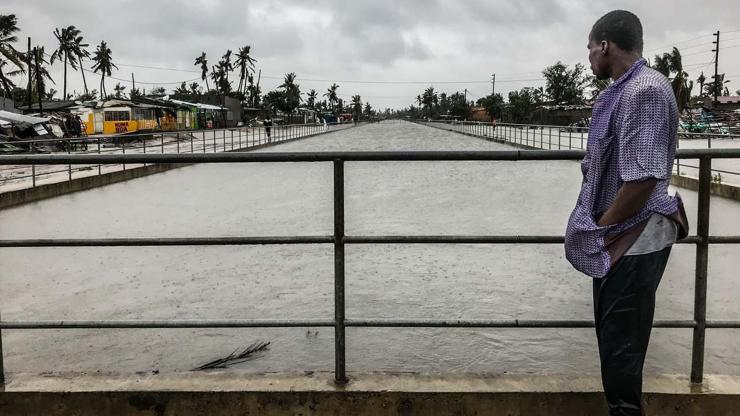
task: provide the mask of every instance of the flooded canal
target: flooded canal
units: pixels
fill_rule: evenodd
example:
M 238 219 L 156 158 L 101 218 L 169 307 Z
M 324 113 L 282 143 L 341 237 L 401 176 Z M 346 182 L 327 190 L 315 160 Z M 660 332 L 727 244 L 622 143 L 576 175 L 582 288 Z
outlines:
M 171 319 L 331 319 L 333 315 L 333 245 L 300 245 L 290 246 L 47 248 L 0 249 L 0 311 L 6 320 Z M 0 211 L 0 232 L 4 238 L 174 237 L 294 235 L 327 235 L 332 233 L 332 166 L 327 163 L 198 165 Z M 591 319 L 591 280 L 570 268 L 560 245 L 352 245 L 346 248 L 347 318 L 360 319 Z M 346 164 L 346 235 L 463 234 L 562 234 L 582 180 L 577 162 L 367 162 Z M 254 372 L 332 371 L 333 367 L 333 329 L 107 330 L 65 330 L 3 331 L 6 372 L 183 372 L 259 340 L 272 342 L 269 350 L 256 359 L 235 366 L 236 370 Z M 597 352 L 592 329 L 349 329 L 347 333 L 348 372 L 388 371 L 430 373 L 599 373 Z M 507 146 L 432 128 L 403 123 L 381 123 L 280 145 L 265 151 L 382 150 L 498 150 Z M 658 293 L 656 319 L 693 319 L 694 246 L 676 246 Z M 740 312 L 740 288 L 736 266 L 740 248 L 727 245 L 710 247 L 708 319 L 737 319 Z M 689 374 L 691 330 L 654 329 L 645 373 Z M 739 330 L 707 330 L 706 373 L 740 374 Z M 740 234 L 740 203 L 712 197 L 711 232 L 722 235 Z M 696 194 L 681 189 L 693 224 L 696 217 Z

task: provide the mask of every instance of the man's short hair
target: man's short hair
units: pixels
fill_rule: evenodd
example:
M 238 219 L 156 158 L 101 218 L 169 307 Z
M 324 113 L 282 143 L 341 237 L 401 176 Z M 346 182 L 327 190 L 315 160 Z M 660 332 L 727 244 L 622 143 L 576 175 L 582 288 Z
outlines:
M 643 32 L 641 23 L 638 17 L 634 14 L 628 11 L 622 10 L 614 10 L 601 17 L 593 26 L 590 35 L 590 40 L 598 42 L 605 41 L 609 41 L 614 43 L 621 49 L 630 52 L 636 51 L 642 53 L 643 45 Z

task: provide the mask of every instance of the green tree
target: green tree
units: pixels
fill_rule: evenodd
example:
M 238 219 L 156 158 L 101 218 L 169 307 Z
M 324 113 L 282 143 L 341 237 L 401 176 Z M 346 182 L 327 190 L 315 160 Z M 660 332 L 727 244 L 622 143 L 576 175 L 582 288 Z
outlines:
M 274 90 L 268 92 L 263 98 L 263 104 L 269 111 L 273 112 L 277 109 L 282 109 L 287 106 L 285 96 L 285 92 L 278 90 Z
M 114 96 L 119 99 L 122 98 L 122 94 L 125 90 L 127 88 L 119 83 L 116 83 L 116 84 L 114 88 L 115 93 Z
M 706 95 L 710 97 L 714 97 L 715 90 L 717 91 L 717 95 L 721 96 L 726 84 L 730 82 L 729 80 L 725 80 L 725 73 L 721 74 L 718 74 L 717 80 L 706 83 L 704 87 Z
M 68 64 L 74 70 L 78 70 L 78 66 L 81 58 L 89 54 L 85 49 L 90 45 L 83 43 L 83 39 L 80 35 L 81 31 L 74 26 L 70 26 L 60 29 L 57 27 L 53 33 L 59 44 L 57 48 L 51 55 L 50 63 L 53 64 L 57 60 L 62 60 L 64 65 L 63 92 L 63 99 L 67 99 L 67 68 Z
M 296 74 L 292 72 L 284 75 L 284 82 L 277 88 L 282 88 L 284 92 L 285 98 L 284 107 L 280 109 L 288 113 L 292 113 L 300 104 L 301 100 L 300 94 L 300 86 L 295 83 L 296 78 Z
M 571 71 L 568 66 L 558 61 L 557 63 L 546 68 L 542 73 L 546 81 L 545 92 L 549 99 L 557 104 L 566 104 L 571 105 L 578 104 L 582 104 L 584 100 L 584 91 L 589 82 L 586 72 L 586 68 L 578 62 Z
M 25 73 L 23 62 L 23 55 L 12 46 L 17 40 L 15 33 L 20 30 L 17 26 L 17 19 L 14 14 L 6 15 L 0 14 L 0 83 L 3 89 L 3 95 L 13 96 L 15 85 L 10 78 Z M 10 68 L 11 63 L 17 68 Z
M 105 41 L 102 41 L 97 47 L 92 59 L 94 63 L 92 70 L 96 73 L 100 71 L 101 75 L 100 89 L 102 98 L 107 97 L 105 86 L 105 76 L 111 76 L 113 68 L 119 69 L 112 61 L 112 52 Z
M 210 91 L 210 88 L 208 84 L 208 74 L 209 70 L 207 57 L 205 52 L 202 52 L 201 56 L 197 57 L 195 60 L 194 66 L 200 66 L 201 72 L 201 79 L 205 82 L 206 86 L 206 91 Z
M 501 118 L 504 106 L 505 105 L 503 96 L 500 94 L 495 94 L 480 98 L 476 103 L 476 105 L 484 107 L 489 115 L 494 118 L 497 119 Z
M 365 105 L 363 113 L 364 113 L 365 118 L 369 118 L 373 116 L 374 114 L 373 108 L 369 102 L 366 102 Z
M 314 109 L 316 108 L 316 100 L 318 96 L 318 95 L 315 89 L 312 89 L 308 91 L 306 103 L 309 108 Z
M 706 78 L 702 71 L 699 77 L 698 77 L 696 81 L 699 83 L 699 95 L 701 98 L 704 94 L 704 87 L 706 80 Z
M 435 115 L 438 105 L 438 96 L 434 88 L 430 86 L 424 90 L 421 96 L 422 101 L 421 102 L 423 106 L 423 111 L 426 117 L 432 117 Z
M 593 76 L 589 76 L 589 83 L 588 87 L 590 90 L 590 96 L 591 100 L 595 100 L 601 92 L 607 88 L 613 82 L 609 79 L 601 80 Z
M 54 84 L 55 84 L 46 67 L 49 63 L 46 59 L 46 54 L 43 46 L 37 46 L 32 51 L 32 62 L 31 71 L 29 72 L 32 82 L 32 97 L 38 99 L 46 97 L 46 80 Z
M 326 97 L 329 103 L 331 110 L 334 111 L 334 105 L 339 102 L 338 101 L 337 91 L 339 87 L 336 83 L 333 83 L 327 90 L 327 92 L 322 96 Z
M 362 113 L 362 105 L 361 96 L 359 95 L 356 95 L 352 96 L 352 106 L 353 118 L 357 121 Z
M 531 114 L 537 106 L 542 104 L 544 92 L 541 87 L 539 88 L 526 87 L 518 91 L 510 91 L 508 97 L 510 114 L 513 122 L 518 123 L 524 123 L 530 120 Z
M 465 119 L 469 117 L 470 113 L 470 103 L 466 99 L 464 93 L 456 92 L 449 96 L 449 115 L 459 117 Z
M 196 82 L 192 82 L 189 86 L 189 90 L 190 94 L 194 97 L 199 96 L 201 93 L 200 87 L 198 83 Z
M 253 58 L 250 55 L 251 46 L 247 45 L 239 49 L 236 55 L 237 58 L 235 62 L 236 67 L 239 68 L 239 73 L 240 77 L 238 89 L 239 92 L 246 92 L 247 86 L 247 79 L 250 73 L 254 71 L 254 64 L 258 61 Z
M 688 74 L 683 70 L 682 61 L 682 57 L 678 49 L 674 47 L 671 53 L 664 53 L 662 56 L 658 55 L 655 56 L 655 62 L 652 67 L 657 70 L 670 79 L 672 76 L 671 83 L 672 87 L 679 111 L 687 107 L 693 87 L 693 81 L 688 81 Z
M 185 81 L 183 81 L 178 87 L 174 89 L 173 94 L 178 95 L 185 96 L 190 95 L 190 91 Z

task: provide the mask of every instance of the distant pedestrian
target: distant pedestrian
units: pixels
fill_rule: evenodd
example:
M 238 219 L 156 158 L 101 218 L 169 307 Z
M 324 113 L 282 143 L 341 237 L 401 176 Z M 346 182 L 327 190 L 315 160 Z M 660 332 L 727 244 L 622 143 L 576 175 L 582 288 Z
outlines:
M 269 115 L 267 115 L 263 122 L 263 123 L 265 130 L 268 143 L 272 142 L 271 141 L 271 129 L 273 125 L 273 123 Z
M 593 297 L 596 333 L 601 363 L 602 381 L 610 415 L 641 415 L 642 372 L 652 326 L 655 306 L 655 294 L 665 269 L 673 243 L 689 233 L 680 196 L 669 196 L 668 190 L 675 153 L 678 122 L 677 104 L 670 84 L 666 77 L 647 66 L 643 54 L 642 27 L 638 17 L 627 11 L 617 10 L 606 14 L 595 23 L 590 33 L 588 46 L 591 69 L 598 80 L 610 78 L 615 81 L 599 95 L 594 105 L 585 158 L 582 163 L 583 180 L 580 194 L 567 226 L 565 248 L 567 258 L 575 268 L 593 278 Z

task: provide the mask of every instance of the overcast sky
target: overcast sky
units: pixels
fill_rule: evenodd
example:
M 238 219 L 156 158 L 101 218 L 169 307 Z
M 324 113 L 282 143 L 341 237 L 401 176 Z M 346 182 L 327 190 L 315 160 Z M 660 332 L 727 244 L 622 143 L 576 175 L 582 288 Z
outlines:
M 262 92 L 275 88 L 286 72 L 296 72 L 303 93 L 314 87 L 322 95 L 333 80 L 338 82 L 342 99 L 358 93 L 376 108 L 400 108 L 413 103 L 416 95 L 430 84 L 440 91 L 452 92 L 468 88 L 471 100 L 491 93 L 491 73 L 497 73 L 496 92 L 542 85 L 541 70 L 559 60 L 568 64 L 587 63 L 586 37 L 595 20 L 612 9 L 623 8 L 639 15 L 644 27 L 646 58 L 668 50 L 675 43 L 684 55 L 684 65 L 694 80 L 702 70 L 713 73 L 712 32 L 722 30 L 719 71 L 727 73 L 732 91 L 740 90 L 740 0 L 642 0 L 610 1 L 571 0 L 483 1 L 407 0 L 338 1 L 134 0 L 102 1 L 92 0 L 3 0 L 2 14 L 16 13 L 21 31 L 17 48 L 25 50 L 28 36 L 51 52 L 55 46 L 53 28 L 76 25 L 93 48 L 102 40 L 106 40 L 120 69 L 113 74 L 130 88 L 131 71 L 135 73 L 137 86 L 149 89 L 156 85 L 172 89 L 178 81 L 200 78 L 193 61 L 204 50 L 213 65 L 225 51 L 249 44 L 262 72 Z M 70 72 L 68 90 L 83 90 L 80 73 Z M 52 71 L 57 91 L 62 89 L 62 65 L 56 63 Z M 88 75 L 88 85 L 96 89 L 100 79 Z M 183 70 L 144 69 L 135 65 Z M 106 85 L 112 92 L 114 80 Z

